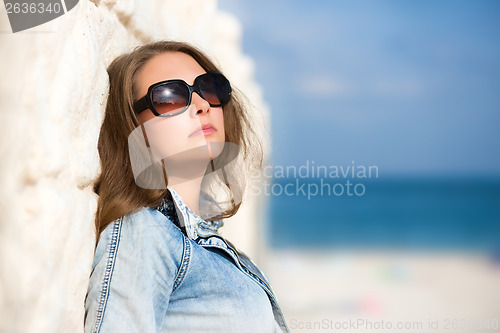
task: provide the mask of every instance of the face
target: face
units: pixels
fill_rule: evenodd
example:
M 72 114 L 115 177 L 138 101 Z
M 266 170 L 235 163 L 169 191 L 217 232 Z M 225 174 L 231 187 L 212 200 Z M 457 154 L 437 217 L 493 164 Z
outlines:
M 191 98 L 191 103 L 185 112 L 171 117 L 156 117 L 149 108 L 136 116 L 144 127 L 149 145 L 155 154 L 172 165 L 177 164 L 183 170 L 197 161 L 206 167 L 207 163 L 221 153 L 225 139 L 223 115 L 222 107 L 211 107 L 209 103 L 194 91 Z M 181 79 L 190 85 L 194 83 L 195 78 L 207 72 L 190 56 L 181 52 L 166 52 L 152 57 L 139 71 L 135 83 L 136 93 L 134 100 L 142 98 L 147 92 L 150 85 L 162 81 L 172 79 Z M 208 129 L 200 130 L 202 126 Z

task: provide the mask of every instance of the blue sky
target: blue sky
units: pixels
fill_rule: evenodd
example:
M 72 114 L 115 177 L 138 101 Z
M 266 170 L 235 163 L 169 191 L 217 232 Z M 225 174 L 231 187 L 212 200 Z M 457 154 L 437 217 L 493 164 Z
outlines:
M 219 0 L 219 8 L 238 16 L 243 26 L 243 50 L 256 62 L 256 78 L 263 88 L 264 97 L 271 107 L 272 116 L 273 164 L 278 165 L 303 165 L 307 160 L 326 165 L 348 165 L 354 160 L 356 164 L 377 165 L 381 174 L 500 176 L 500 1 L 396 1 L 373 1 Z

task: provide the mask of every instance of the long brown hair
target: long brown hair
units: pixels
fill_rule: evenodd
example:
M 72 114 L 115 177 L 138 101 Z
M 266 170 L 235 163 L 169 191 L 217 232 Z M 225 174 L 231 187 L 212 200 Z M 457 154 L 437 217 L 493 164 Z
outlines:
M 168 189 L 146 189 L 138 186 L 135 182 L 129 157 L 128 138 L 131 132 L 140 125 L 133 110 L 134 94 L 134 84 L 137 73 L 147 61 L 156 55 L 166 52 L 183 52 L 195 59 L 206 72 L 222 72 L 201 50 L 184 42 L 170 41 L 161 41 L 138 47 L 131 52 L 118 57 L 108 66 L 109 84 L 109 92 L 103 121 L 100 131 L 98 143 L 101 171 L 94 184 L 94 190 L 98 197 L 98 202 L 95 222 L 97 239 L 105 228 L 116 219 L 139 210 L 146 206 L 153 208 L 158 207 L 164 198 L 169 196 Z M 233 87 L 233 93 L 230 102 L 223 107 L 223 112 L 226 141 L 233 143 L 239 147 L 239 155 L 244 162 L 247 170 L 262 167 L 262 147 L 261 143 L 252 127 L 252 122 L 247 110 L 248 104 L 243 104 L 243 94 Z M 211 219 L 226 218 L 235 215 L 242 202 L 233 202 L 226 210 Z M 232 191 L 227 184 L 227 190 Z

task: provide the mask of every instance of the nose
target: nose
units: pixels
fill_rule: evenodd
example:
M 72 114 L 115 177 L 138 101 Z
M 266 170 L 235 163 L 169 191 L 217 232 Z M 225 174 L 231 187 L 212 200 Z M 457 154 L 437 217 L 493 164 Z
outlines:
M 192 97 L 191 104 L 195 106 L 194 107 L 192 115 L 195 116 L 193 115 L 203 114 L 208 112 L 210 108 L 210 104 L 204 99 L 196 92 L 192 92 Z

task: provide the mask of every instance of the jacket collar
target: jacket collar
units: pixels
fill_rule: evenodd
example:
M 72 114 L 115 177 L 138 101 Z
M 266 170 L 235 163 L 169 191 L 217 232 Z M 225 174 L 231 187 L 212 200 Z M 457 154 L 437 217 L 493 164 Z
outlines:
M 180 196 L 172 187 L 168 186 L 167 190 L 171 193 L 172 201 L 167 196 L 157 208 L 161 212 L 172 220 L 190 239 L 195 240 L 201 237 L 208 237 L 214 235 L 219 235 L 218 230 L 223 224 L 223 220 L 206 221 L 190 209 L 184 202 Z M 208 200 L 207 196 L 201 195 L 199 201 Z M 175 211 L 178 214 L 174 214 Z

